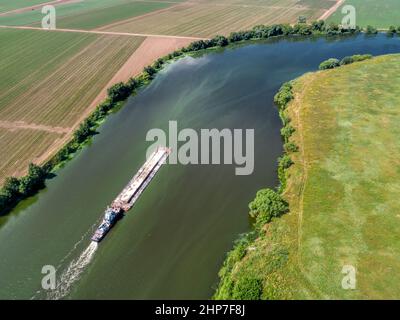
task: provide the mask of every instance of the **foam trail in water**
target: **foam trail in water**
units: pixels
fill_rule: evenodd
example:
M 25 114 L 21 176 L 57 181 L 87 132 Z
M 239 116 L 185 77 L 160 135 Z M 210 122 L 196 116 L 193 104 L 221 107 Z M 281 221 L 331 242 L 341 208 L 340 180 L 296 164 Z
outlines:
M 48 293 L 47 299 L 60 299 L 66 296 L 69 292 L 71 287 L 79 278 L 82 273 L 85 269 L 87 265 L 91 262 L 98 247 L 98 242 L 91 242 L 91 243 L 78 258 L 72 261 L 68 267 L 62 274 L 58 283 L 55 290 Z

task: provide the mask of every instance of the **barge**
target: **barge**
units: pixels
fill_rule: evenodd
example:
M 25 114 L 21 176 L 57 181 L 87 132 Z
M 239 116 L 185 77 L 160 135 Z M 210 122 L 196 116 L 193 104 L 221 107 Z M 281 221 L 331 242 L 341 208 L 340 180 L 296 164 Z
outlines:
M 91 239 L 92 241 L 99 242 L 102 240 L 124 213 L 130 210 L 144 190 L 157 173 L 160 168 L 165 162 L 171 152 L 171 149 L 164 147 L 158 147 L 149 157 L 142 167 L 138 171 L 112 203 L 105 211 L 103 219 Z

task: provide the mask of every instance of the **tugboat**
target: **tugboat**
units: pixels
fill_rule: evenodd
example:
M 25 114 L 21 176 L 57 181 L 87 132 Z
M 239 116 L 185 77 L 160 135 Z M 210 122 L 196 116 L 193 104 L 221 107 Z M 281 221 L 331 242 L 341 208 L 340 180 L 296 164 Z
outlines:
M 107 208 L 105 212 L 104 217 L 101 223 L 92 237 L 91 240 L 96 242 L 100 242 L 118 220 L 121 216 L 123 210 L 117 207 L 107 207 Z

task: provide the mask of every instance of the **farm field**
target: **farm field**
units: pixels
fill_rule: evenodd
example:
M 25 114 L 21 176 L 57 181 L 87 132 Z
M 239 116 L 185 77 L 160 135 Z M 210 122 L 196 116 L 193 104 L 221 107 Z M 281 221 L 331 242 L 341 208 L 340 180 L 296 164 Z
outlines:
M 4 129 L 0 127 L 0 147 L 1 151 L 0 158 L 0 180 L 2 184 L 4 177 L 15 175 L 18 175 L 27 170 L 27 166 L 29 162 L 33 162 L 37 163 L 43 160 L 43 156 L 47 150 L 58 143 L 66 134 L 32 129 L 24 129 L 14 130 Z
M 266 235 L 251 244 L 264 250 L 247 251 L 246 255 L 235 267 L 230 278 L 237 279 L 249 274 L 260 274 L 266 286 L 264 294 L 277 298 L 314 299 L 397 299 L 400 294 L 399 287 L 400 247 L 397 237 L 400 221 L 398 195 L 400 191 L 399 174 L 400 144 L 399 140 L 400 98 L 397 93 L 400 86 L 400 55 L 389 55 L 327 71 L 306 74 L 294 82 L 295 99 L 289 104 L 288 114 L 296 131 L 292 138 L 300 150 L 292 155 L 294 163 L 289 170 L 289 178 L 284 195 L 290 206 L 290 212 L 266 226 Z M 342 290 L 343 266 L 353 266 L 356 272 L 356 290 Z
M 47 0 L 15 0 L 11 1 L 7 0 L 0 0 L 0 13 L 9 11 L 25 7 L 36 5 L 41 3 L 50 2 Z
M 346 0 L 344 4 L 327 20 L 330 21 L 340 23 L 342 19 L 343 15 L 341 12 L 342 7 L 345 5 L 353 5 L 356 9 L 356 20 L 357 25 L 364 27 L 371 25 L 378 28 L 387 29 L 392 25 L 397 26 L 400 24 L 400 1 L 396 0 L 384 0 L 380 1 L 372 0 Z
M 154 1 L 122 0 L 87 0 L 83 1 L 75 1 L 62 3 L 55 5 L 57 18 L 56 22 L 58 28 L 91 29 L 117 21 L 148 13 L 157 10 L 163 9 L 178 3 L 180 1 Z M 39 9 L 2 16 L 0 16 L 0 25 L 25 25 L 40 26 L 43 15 Z
M 27 151 L 24 156 L 19 152 L 19 160 L 14 167 L 12 160 L 4 162 L 9 164 L 8 171 L 1 162 L 3 170 L 0 181 L 10 174 L 18 172 L 17 168 L 23 167 L 22 162 L 27 166 L 28 162 L 33 160 L 29 148 L 34 147 L 30 139 L 20 139 L 19 135 L 34 127 L 38 131 L 52 132 L 71 131 L 85 113 L 91 103 L 131 56 L 145 38 L 138 37 L 110 36 L 74 33 L 45 33 L 41 31 L 23 30 L 10 30 L 2 29 L 0 33 L 0 42 L 9 44 L 0 48 L 1 91 L 0 98 L 0 127 L 12 129 L 12 135 L 20 145 L 15 146 Z M 47 143 L 49 148 L 53 143 L 49 143 L 51 136 L 45 139 L 41 136 L 43 146 Z M 6 157 L 14 158 L 11 154 Z
M 316 8 L 311 6 L 308 1 L 302 1 L 300 6 L 297 1 L 290 0 L 280 1 L 271 0 L 262 2 L 258 1 L 225 1 L 219 2 L 205 1 L 189 2 L 174 6 L 166 10 L 122 21 L 99 28 L 101 30 L 138 33 L 150 33 L 164 35 L 197 36 L 200 37 L 211 37 L 217 34 L 221 34 L 226 35 L 233 31 L 248 29 L 259 24 L 288 23 L 296 22 L 299 16 L 304 16 L 311 20 L 319 18 L 325 11 L 324 7 L 329 7 L 335 3 L 330 0 L 321 1 L 324 6 L 320 6 Z

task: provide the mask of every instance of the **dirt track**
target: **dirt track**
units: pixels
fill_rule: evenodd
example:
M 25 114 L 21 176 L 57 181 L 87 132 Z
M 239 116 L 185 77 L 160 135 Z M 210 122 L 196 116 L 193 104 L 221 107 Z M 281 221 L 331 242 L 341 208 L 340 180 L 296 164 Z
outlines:
M 345 1 L 346 0 L 337 0 L 337 3 L 323 14 L 318 20 L 324 20 L 330 17 Z
M 67 133 L 71 130 L 68 128 L 58 127 L 54 127 L 36 124 L 32 124 L 26 123 L 23 121 L 9 122 L 11 121 L 1 121 L 0 119 L 0 128 L 7 129 L 11 131 L 21 129 L 30 129 L 44 131 L 53 133 L 57 133 L 64 134 L 62 133 Z
M 61 29 L 59 28 L 51 30 L 44 29 L 39 27 L 21 26 L 10 26 L 0 25 L 0 28 L 10 29 L 33 30 L 37 30 L 47 32 L 64 32 L 87 33 L 91 34 L 112 35 L 126 36 L 145 37 L 163 38 L 176 39 L 188 39 L 192 41 L 199 40 L 203 40 L 206 38 L 179 36 L 164 35 L 150 34 L 131 33 L 123 32 L 114 32 L 94 30 L 72 29 Z

